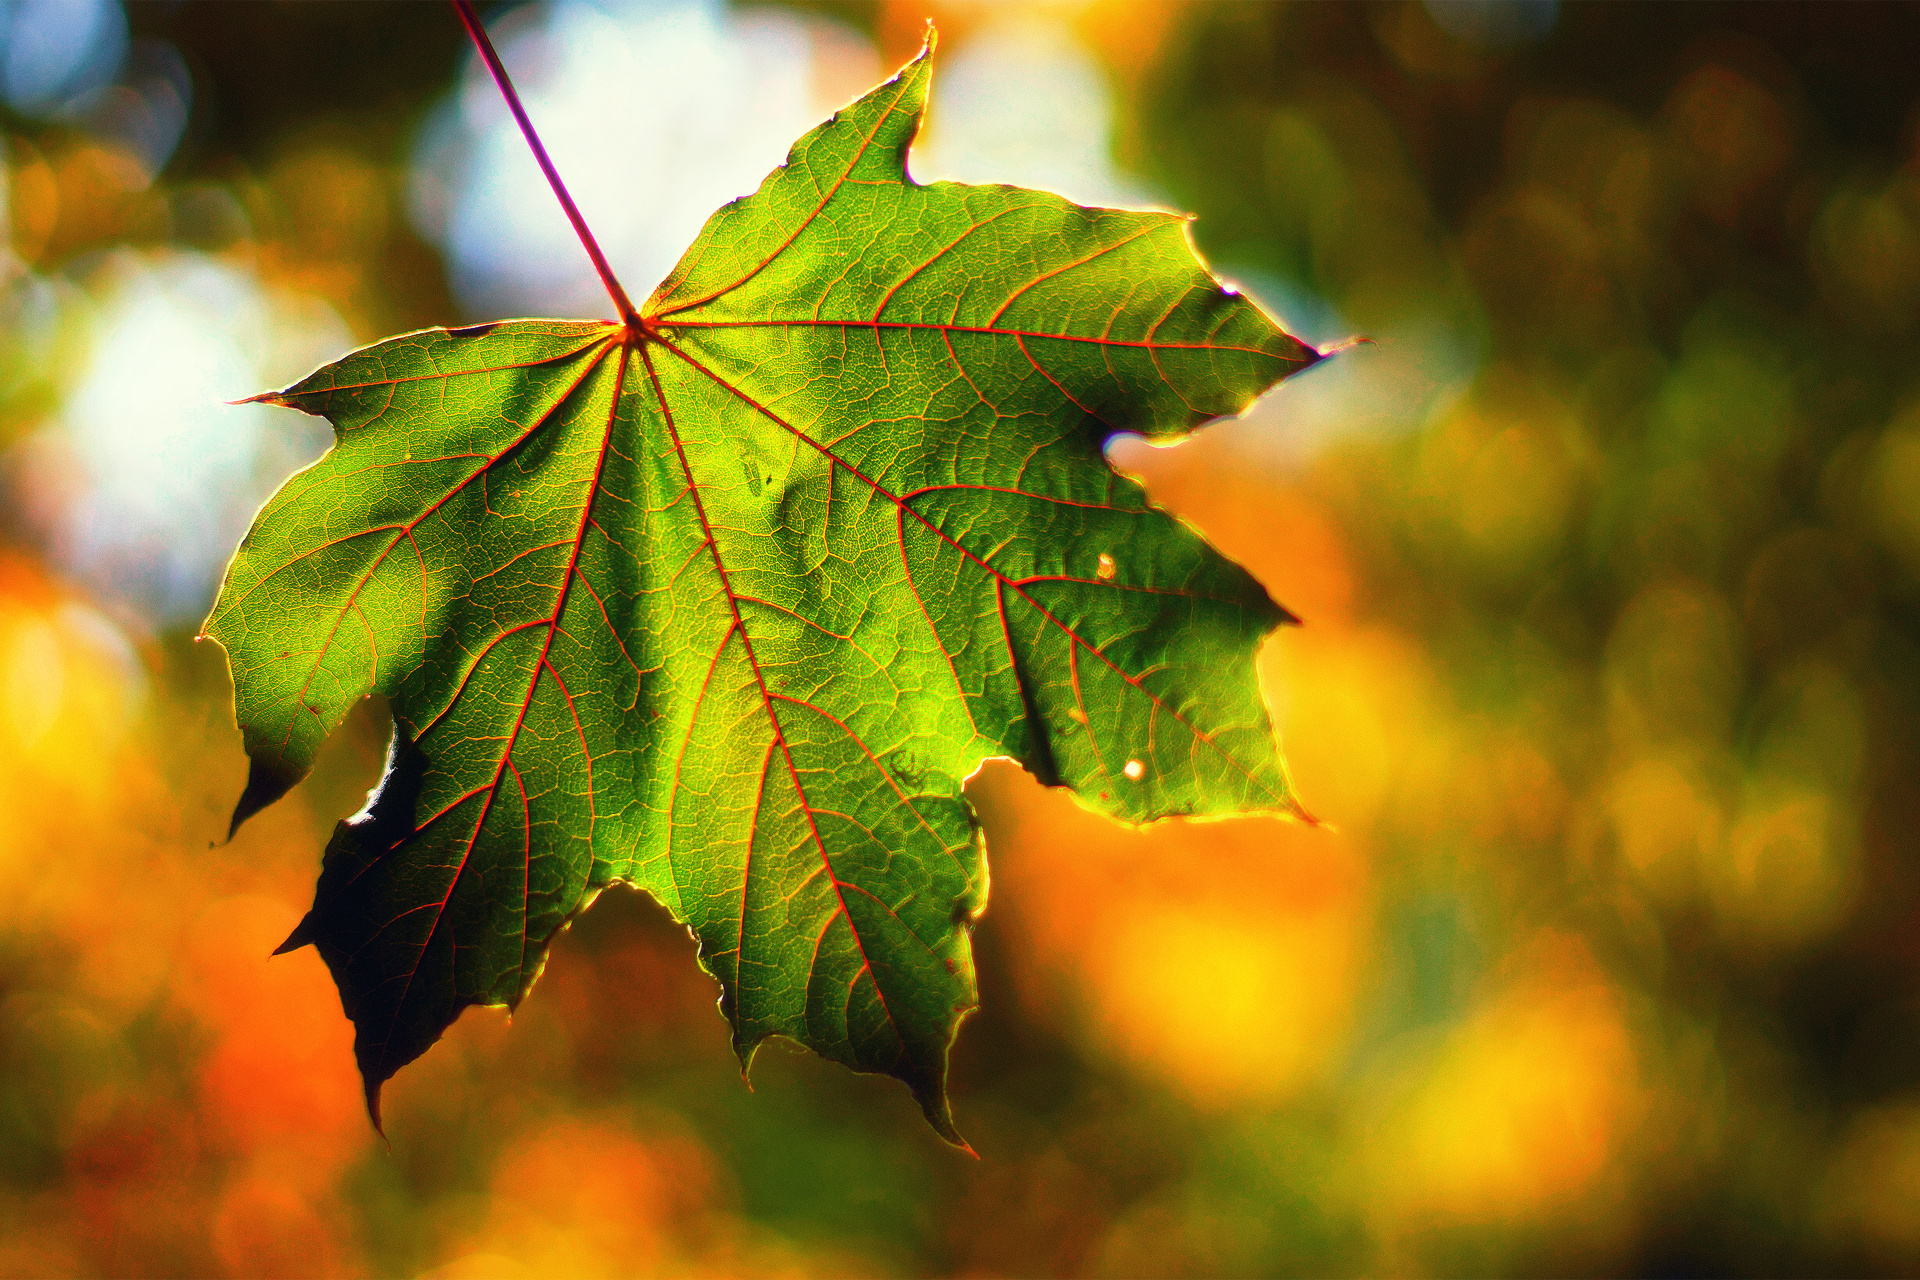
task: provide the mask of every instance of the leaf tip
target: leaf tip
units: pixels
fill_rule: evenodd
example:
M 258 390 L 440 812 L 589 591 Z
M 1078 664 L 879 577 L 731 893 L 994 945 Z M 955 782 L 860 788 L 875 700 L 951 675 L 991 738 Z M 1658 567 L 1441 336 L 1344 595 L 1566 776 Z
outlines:
M 948 1100 L 943 1089 L 926 1094 L 920 1098 L 923 1114 L 938 1136 L 947 1143 L 977 1160 L 979 1155 L 959 1132 L 953 1121 Z
M 266 391 L 248 397 L 224 402 L 231 406 L 239 406 L 257 403 L 291 407 L 290 403 L 280 391 Z
M 1323 831 L 1330 835 L 1338 833 L 1334 825 L 1317 817 L 1309 811 L 1295 797 L 1288 795 L 1286 816 L 1310 828 Z
M 1317 361 L 1332 357 L 1361 346 L 1378 346 L 1376 340 L 1369 336 L 1357 335 L 1322 348 L 1308 348 L 1313 351 Z
M 315 939 L 315 926 L 314 913 L 310 910 L 300 921 L 288 936 L 271 954 L 277 956 L 297 950 L 313 943 Z
M 751 1043 L 744 1042 L 736 1035 L 733 1039 L 733 1046 L 739 1065 L 742 1082 L 750 1093 L 755 1092 L 750 1073 L 752 1063 L 758 1047 L 758 1040 Z
M 391 1140 L 385 1132 L 381 1110 L 381 1095 L 384 1081 L 368 1074 L 363 1076 L 367 1109 L 372 1126 L 391 1153 Z
M 233 812 L 227 838 L 230 843 L 240 826 L 249 818 L 278 800 L 300 780 L 300 776 L 256 757 L 251 763 L 247 782 Z

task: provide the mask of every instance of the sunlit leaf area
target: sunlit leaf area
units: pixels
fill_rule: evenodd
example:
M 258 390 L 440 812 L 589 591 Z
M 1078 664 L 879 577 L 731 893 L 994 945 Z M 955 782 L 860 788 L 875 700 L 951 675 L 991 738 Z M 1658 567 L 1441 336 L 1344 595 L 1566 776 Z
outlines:
M 1920 11 L 1909 5 L 1600 5 L 1514 0 L 1341 4 L 900 1 L 782 6 L 541 0 L 482 9 L 547 144 L 629 292 L 646 295 L 715 207 L 752 189 L 798 136 L 941 33 L 940 67 L 914 176 L 1042 187 L 1083 203 L 1184 210 L 1212 268 L 1312 344 L 1370 338 L 1172 448 L 1117 437 L 1108 455 L 1304 620 L 1266 643 L 1260 673 L 1300 798 L 1323 827 L 1257 817 L 1125 828 L 997 762 L 968 783 L 986 830 L 992 901 L 974 936 L 982 1002 L 954 1049 L 951 1100 L 977 1160 L 939 1141 L 903 1087 L 770 1042 L 744 1084 L 691 938 L 640 893 L 612 889 L 566 933 L 519 1011 L 473 1009 L 385 1091 L 386 1143 L 369 1124 L 338 994 L 314 950 L 268 958 L 308 906 L 326 837 L 379 777 L 388 710 L 360 703 L 299 789 L 225 840 L 246 770 L 222 654 L 195 639 L 233 547 L 268 494 L 327 446 L 324 423 L 246 398 L 391 332 L 512 316 L 607 317 L 610 304 L 450 9 L 437 5 L 4 0 L 0 7 L 5 240 L 0 241 L 0 1241 L 0 1275 L 208 1276 L 1910 1274 L 1920 1269 L 1920 61 Z

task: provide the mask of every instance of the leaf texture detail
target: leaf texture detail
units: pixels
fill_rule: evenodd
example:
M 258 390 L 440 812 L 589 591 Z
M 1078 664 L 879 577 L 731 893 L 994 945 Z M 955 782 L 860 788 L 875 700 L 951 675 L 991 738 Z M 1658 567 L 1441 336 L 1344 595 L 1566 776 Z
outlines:
M 988 899 L 984 846 L 960 786 L 988 756 L 1004 755 L 1122 821 L 1261 810 L 1297 813 L 1253 674 L 1261 639 L 1289 616 L 1254 581 L 1107 464 L 1101 448 L 1115 431 L 1173 440 L 1320 358 L 1206 273 L 1175 215 L 1082 208 L 1040 191 L 911 181 L 904 162 L 927 97 L 932 48 L 806 138 L 754 194 L 722 208 L 644 306 L 640 327 L 537 319 L 407 334 L 355 352 L 266 400 L 326 417 L 336 445 L 271 499 L 237 553 L 206 631 L 227 651 L 252 771 L 235 824 L 295 785 L 353 702 L 375 690 L 392 699 L 395 729 L 385 778 L 363 812 L 342 823 L 327 850 L 313 908 L 287 945 L 316 944 L 339 984 L 376 1121 L 381 1083 L 431 1045 L 467 1005 L 515 1005 L 533 985 L 554 935 L 609 884 L 642 887 L 692 930 L 745 1064 L 765 1037 L 783 1034 L 851 1067 L 905 1080 L 936 1130 L 957 1143 L 945 1089 L 948 1047 L 976 997 L 969 931 Z

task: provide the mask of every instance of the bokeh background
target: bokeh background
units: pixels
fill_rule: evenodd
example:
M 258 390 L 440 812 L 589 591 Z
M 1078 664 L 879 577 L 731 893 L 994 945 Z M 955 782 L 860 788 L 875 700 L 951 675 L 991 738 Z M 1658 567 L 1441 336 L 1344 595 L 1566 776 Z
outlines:
M 1085 202 L 1185 208 L 1208 260 L 1312 342 L 1374 338 L 1175 449 L 1117 441 L 1112 454 L 1307 621 L 1269 644 L 1262 673 L 1302 795 L 1331 831 L 1253 820 L 1123 830 L 1000 766 L 976 779 L 996 884 L 977 944 L 984 1003 L 956 1049 L 955 1107 L 978 1162 L 937 1142 L 900 1087 L 771 1047 L 744 1088 L 690 940 L 639 894 L 610 893 L 571 931 L 518 1015 L 476 1010 L 387 1090 L 388 1148 L 366 1123 L 339 1002 L 314 951 L 267 959 L 309 901 L 321 845 L 377 775 L 384 711 L 364 704 L 305 785 L 222 844 L 244 767 L 220 654 L 192 640 L 229 551 L 263 497 L 326 443 L 308 418 L 233 401 L 391 331 L 519 314 L 605 315 L 606 300 L 444 6 L 0 0 L 5 187 L 0 293 L 0 1275 L 762 1275 L 1801 1274 L 1920 1271 L 1920 131 L 1920 9 L 1910 4 L 1588 5 L 1540 0 L 1358 4 L 864 2 L 781 7 L 539 0 L 485 11 L 553 151 L 632 292 L 645 293 L 716 204 L 751 188 L 803 129 L 912 53 L 930 16 L 944 34 L 932 121 L 915 173 L 1052 187 Z

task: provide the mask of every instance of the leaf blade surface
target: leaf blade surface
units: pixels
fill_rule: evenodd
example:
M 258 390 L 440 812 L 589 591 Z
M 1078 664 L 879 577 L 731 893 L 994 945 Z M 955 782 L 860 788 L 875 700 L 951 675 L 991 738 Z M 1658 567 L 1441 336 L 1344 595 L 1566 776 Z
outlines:
M 644 328 L 533 320 L 402 336 L 360 351 L 269 398 L 331 420 L 336 448 L 272 499 L 238 554 L 206 631 L 228 650 L 253 771 L 236 822 L 295 783 L 353 700 L 375 690 L 392 698 L 396 733 L 383 785 L 329 845 L 313 910 L 288 945 L 316 942 L 340 985 L 376 1119 L 380 1084 L 431 1044 L 467 1004 L 515 1004 L 532 985 L 554 934 L 610 883 L 644 887 L 695 933 L 744 1063 L 766 1035 L 786 1035 L 852 1067 L 901 1077 L 940 1133 L 956 1141 L 945 1090 L 947 1048 L 975 997 L 969 930 L 987 902 L 985 851 L 960 785 L 988 755 L 1005 755 L 1122 820 L 1262 809 L 1296 813 L 1251 666 L 1262 637 L 1288 617 L 1253 580 L 1105 463 L 1102 444 L 1119 429 L 1172 440 L 1319 358 L 1204 272 L 1176 216 L 1080 208 L 1047 193 L 911 181 L 904 166 L 930 77 L 930 52 L 802 140 L 755 194 L 722 208 L 642 309 Z

